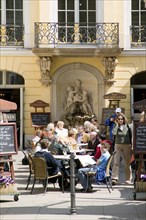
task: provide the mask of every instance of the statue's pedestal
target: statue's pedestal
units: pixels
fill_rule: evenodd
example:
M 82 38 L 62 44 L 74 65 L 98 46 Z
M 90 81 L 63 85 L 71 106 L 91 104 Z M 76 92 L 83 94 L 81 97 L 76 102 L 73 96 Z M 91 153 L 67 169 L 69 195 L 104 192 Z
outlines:
M 85 121 L 91 121 L 91 119 L 95 116 L 93 115 L 89 115 L 91 116 L 87 115 L 82 115 L 84 116 L 78 115 L 71 115 L 67 114 L 69 115 L 65 115 L 65 119 L 67 122 L 69 126 L 82 125 L 83 125 Z

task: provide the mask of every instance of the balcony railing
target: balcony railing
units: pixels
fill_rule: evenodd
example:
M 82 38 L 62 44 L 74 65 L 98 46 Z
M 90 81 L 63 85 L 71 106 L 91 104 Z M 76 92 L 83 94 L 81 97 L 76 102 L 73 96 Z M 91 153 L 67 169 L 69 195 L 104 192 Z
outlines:
M 132 49 L 134 46 L 134 48 L 136 47 L 140 48 L 141 46 L 141 48 L 146 47 L 146 25 L 142 25 L 144 26 L 132 26 L 130 27 L 131 37 L 131 45 Z
M 12 25 L 0 25 L 0 46 L 24 46 L 24 26 Z
M 120 46 L 119 45 L 119 24 L 117 23 L 98 23 L 94 25 L 87 24 L 87 25 L 75 23 L 76 24 L 67 24 L 61 25 L 57 23 L 37 22 L 35 24 L 35 47 L 43 47 L 51 45 L 53 45 L 54 49 L 57 45 L 94 45 L 97 47 L 111 48 Z

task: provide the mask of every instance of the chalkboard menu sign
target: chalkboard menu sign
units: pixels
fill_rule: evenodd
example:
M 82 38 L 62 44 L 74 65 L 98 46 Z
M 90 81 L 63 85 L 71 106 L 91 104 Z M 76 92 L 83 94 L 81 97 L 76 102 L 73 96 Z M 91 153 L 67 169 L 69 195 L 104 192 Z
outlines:
M 50 121 L 50 113 L 49 112 L 47 113 L 48 112 L 44 113 L 39 113 L 41 112 L 38 113 L 34 112 L 36 113 L 31 113 L 32 126 L 37 127 L 43 127 L 47 126 Z
M 16 124 L 14 123 L 1 123 L 0 126 L 0 156 L 6 155 L 10 155 L 18 153 L 17 152 L 17 141 L 16 128 Z
M 134 122 L 134 134 L 133 143 L 134 151 L 137 153 L 146 153 L 146 122 Z
M 105 124 L 106 119 L 110 118 L 115 112 L 116 108 L 103 108 L 102 111 L 102 119 L 101 124 Z M 123 108 L 121 108 L 123 114 L 124 112 L 125 114 L 125 109 Z

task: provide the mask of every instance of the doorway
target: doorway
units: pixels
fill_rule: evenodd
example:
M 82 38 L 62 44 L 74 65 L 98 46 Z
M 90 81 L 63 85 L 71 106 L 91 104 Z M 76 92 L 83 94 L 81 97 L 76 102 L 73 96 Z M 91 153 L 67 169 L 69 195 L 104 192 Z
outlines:
M 138 110 L 134 110 L 133 107 L 133 103 L 136 102 L 140 101 L 144 99 L 146 99 L 146 71 L 141 71 L 143 72 L 140 72 L 131 77 L 131 109 L 132 117 L 133 115 L 135 120 L 139 120 L 140 116 L 140 113 L 142 113 Z
M 14 117 L 12 119 L 8 119 L 8 123 L 9 122 L 13 123 L 14 122 L 16 123 L 17 131 L 17 136 L 18 146 L 20 146 L 20 89 L 1 89 L 0 92 L 0 98 L 5 100 L 13 102 L 17 104 L 17 109 L 15 110 L 9 110 L 11 111 L 9 112 L 14 114 Z
M 12 121 L 7 120 L 10 122 L 15 122 L 17 126 L 17 135 L 18 145 L 22 150 L 24 141 L 23 124 L 23 98 L 24 90 L 23 92 L 24 84 L 25 82 L 23 77 L 20 75 L 14 72 L 8 71 L 0 71 L 0 99 L 4 99 L 8 101 L 15 102 L 17 105 L 17 110 L 13 111 L 10 112 L 13 113 L 15 117 L 13 117 L 13 121 L 11 120 Z

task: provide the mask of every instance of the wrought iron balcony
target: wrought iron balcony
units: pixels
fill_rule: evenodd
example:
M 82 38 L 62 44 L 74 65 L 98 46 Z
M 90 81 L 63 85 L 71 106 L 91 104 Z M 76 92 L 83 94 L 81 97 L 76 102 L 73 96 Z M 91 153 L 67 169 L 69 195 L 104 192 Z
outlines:
M 146 25 L 142 25 L 144 26 L 132 26 L 130 27 L 131 37 L 131 47 L 134 48 L 132 47 L 142 48 L 146 47 Z
M 94 25 L 87 24 L 87 25 L 75 23 L 75 24 L 71 23 L 71 24 L 67 23 L 67 24 L 54 23 L 42 22 L 36 22 L 35 25 L 35 47 L 37 48 L 41 47 L 42 48 L 46 47 L 50 45 L 55 48 L 59 46 L 60 45 L 64 45 L 73 46 L 77 45 L 79 46 L 84 45 L 84 46 L 88 45 L 92 45 L 96 47 L 103 48 L 114 48 L 119 46 L 119 24 L 117 23 L 98 23 Z
M 0 25 L 0 46 L 24 46 L 24 26 L 14 25 Z

